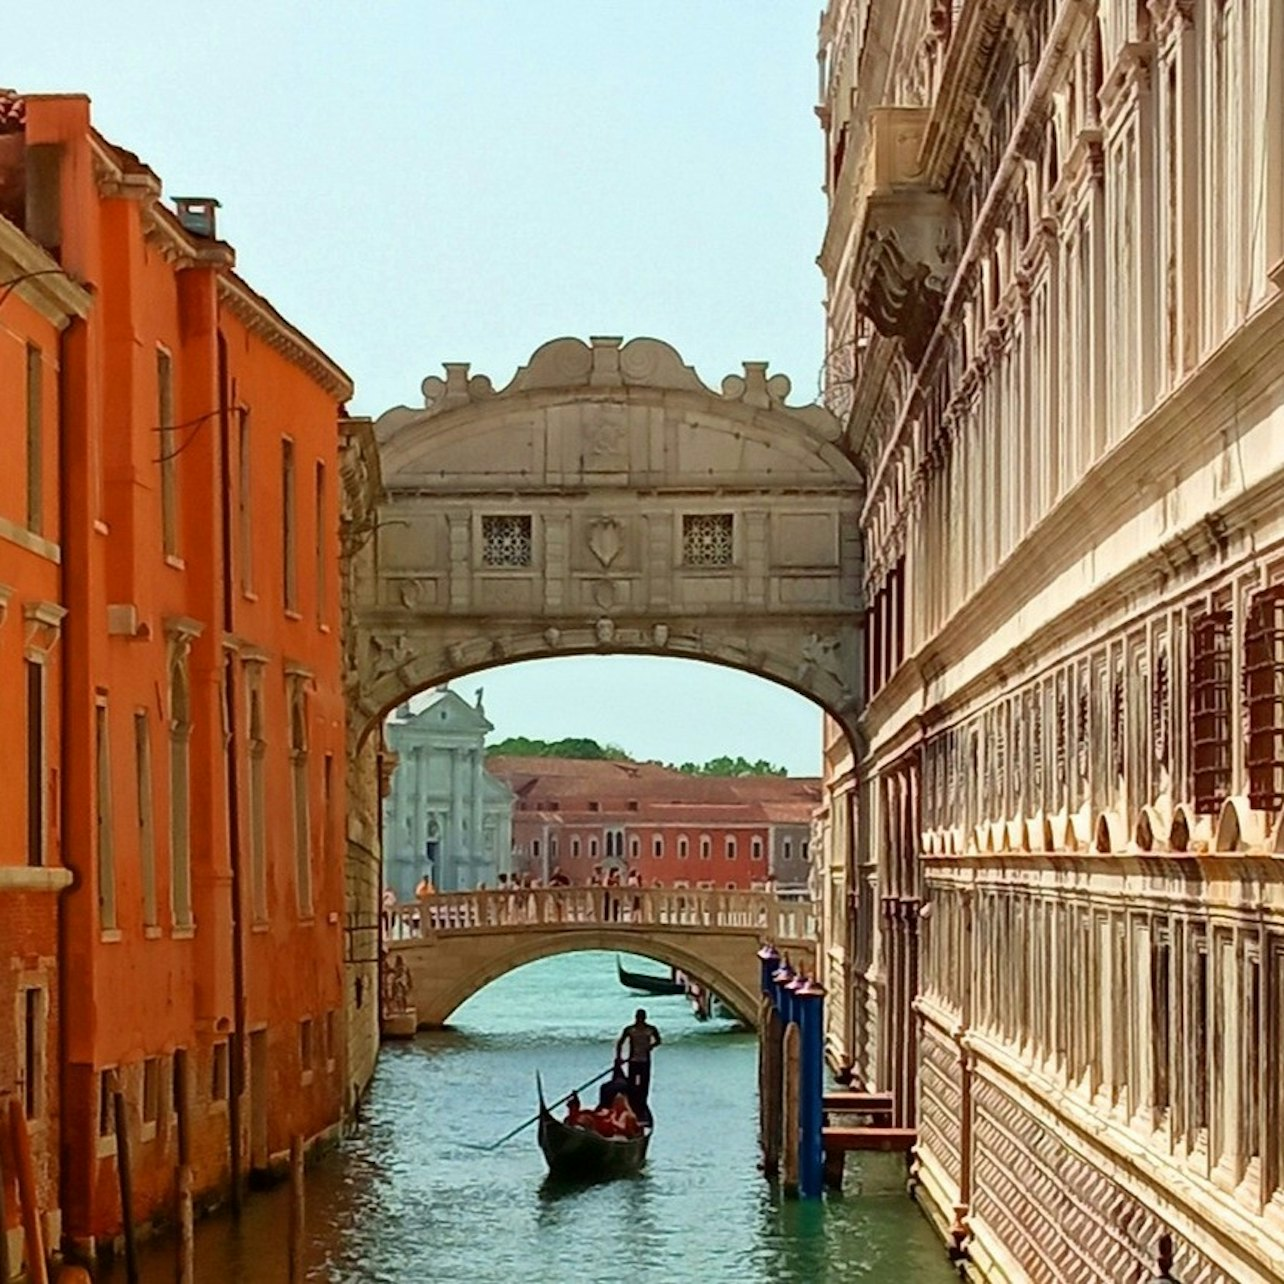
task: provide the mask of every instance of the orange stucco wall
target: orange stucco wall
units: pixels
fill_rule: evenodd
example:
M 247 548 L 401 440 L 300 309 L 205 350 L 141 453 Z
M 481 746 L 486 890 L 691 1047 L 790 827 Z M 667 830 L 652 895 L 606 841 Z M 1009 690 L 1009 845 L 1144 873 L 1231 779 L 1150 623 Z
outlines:
M 6 462 L 0 473 L 0 703 L 4 728 L 0 740 L 0 1108 L 0 1134 L 7 1133 L 7 1098 L 26 1102 L 40 1208 L 49 1212 L 59 1207 L 58 1164 L 59 1104 L 56 1052 L 59 1023 L 58 928 L 62 843 L 58 809 L 60 738 L 61 655 L 56 624 L 46 628 L 31 618 L 33 610 L 54 620 L 61 599 L 60 536 L 57 482 L 59 469 L 59 365 L 62 329 L 71 314 L 53 302 L 30 273 L 46 271 L 54 265 L 6 224 L 0 234 L 0 438 L 0 453 Z M 4 1165 L 6 1225 L 13 1228 L 20 1222 L 12 1159 L 6 1136 L 0 1144 Z M 30 663 L 41 666 L 43 713 L 28 701 Z M 28 735 L 33 719 L 40 722 L 44 752 L 33 756 Z M 30 457 L 38 462 L 37 504 L 29 502 Z M 34 450 L 29 440 L 28 418 L 33 409 L 39 425 Z M 34 836 L 28 824 L 44 815 L 43 836 Z M 28 1027 L 28 991 L 35 1023 Z M 35 794 L 42 800 L 37 810 L 30 805 Z
M 230 247 L 188 232 L 157 201 L 155 175 L 93 134 L 85 98 L 36 96 L 26 101 L 26 145 L 57 147 L 60 190 L 57 254 L 62 265 L 93 292 L 93 308 L 62 340 L 64 404 L 50 431 L 61 434 L 64 459 L 49 481 L 65 516 L 62 570 L 31 558 L 30 576 L 54 574 L 53 593 L 67 608 L 58 658 L 64 703 L 62 851 L 76 881 L 64 897 L 62 1203 L 66 1234 L 81 1244 L 114 1235 L 121 1223 L 111 1136 L 99 1135 L 104 1072 L 119 1075 L 133 1118 L 136 1218 L 168 1213 L 177 1159 L 174 1053 L 184 1051 L 191 1090 L 190 1134 L 196 1189 L 210 1194 L 225 1189 L 231 1167 L 231 1094 L 241 1082 L 241 1150 L 248 1168 L 337 1123 L 342 1108 L 343 716 L 339 651 L 337 418 L 347 379 L 233 274 Z M 265 782 L 266 914 L 256 915 L 247 878 L 251 845 L 249 707 L 251 686 L 262 691 L 263 717 L 256 749 Z M 297 603 L 284 602 L 281 439 L 290 436 L 295 451 Z M 298 778 L 306 792 L 312 907 L 300 910 L 293 791 Z M 185 916 L 176 862 L 182 745 L 186 745 L 191 914 Z M 161 455 L 172 451 L 177 546 L 165 551 Z M 161 433 L 160 352 L 168 355 L 172 384 L 171 433 Z M 224 1061 L 238 1026 L 255 1038 L 242 1075 Z M 0 633 L 0 682 L 7 682 L 18 628 L 12 616 Z M 156 911 L 147 912 L 146 808 L 150 806 Z M 242 540 L 240 483 L 249 477 L 250 541 Z M 325 488 L 319 551 L 315 496 L 319 463 Z M 293 757 L 288 729 L 296 702 L 302 727 Z M 311 1021 L 312 1065 L 303 1065 L 303 1021 Z M 143 742 L 150 750 L 150 774 L 139 770 Z M 247 552 L 255 568 L 249 585 L 242 574 Z

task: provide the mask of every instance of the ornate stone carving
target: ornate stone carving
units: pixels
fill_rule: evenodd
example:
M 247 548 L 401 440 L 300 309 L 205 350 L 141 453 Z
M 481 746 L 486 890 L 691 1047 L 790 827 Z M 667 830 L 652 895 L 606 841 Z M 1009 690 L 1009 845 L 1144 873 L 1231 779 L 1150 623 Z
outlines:
M 415 650 L 408 644 L 404 632 L 391 637 L 375 634 L 370 637 L 370 674 L 372 681 L 376 683 L 395 673 L 401 675 L 403 670 L 415 657 Z
M 652 633 L 652 639 L 655 645 L 659 647 L 666 647 L 668 643 L 670 634 L 669 626 L 664 623 L 658 623 L 653 626 Z
M 601 517 L 593 521 L 589 526 L 587 539 L 589 550 L 603 567 L 609 567 L 616 559 L 623 548 L 622 526 L 616 519 L 611 517 Z
M 551 648 L 556 649 L 560 646 L 562 637 L 561 630 L 555 627 L 549 627 L 543 632 L 543 637 L 547 645 Z
M 600 618 L 595 622 L 594 629 L 595 638 L 599 645 L 609 645 L 615 640 L 615 622 L 606 616 Z
M 796 677 L 799 683 L 805 683 L 817 672 L 824 674 L 832 679 L 844 697 L 848 697 L 850 693 L 840 654 L 841 640 L 833 635 L 823 636 L 811 632 L 801 645 L 801 660 Z

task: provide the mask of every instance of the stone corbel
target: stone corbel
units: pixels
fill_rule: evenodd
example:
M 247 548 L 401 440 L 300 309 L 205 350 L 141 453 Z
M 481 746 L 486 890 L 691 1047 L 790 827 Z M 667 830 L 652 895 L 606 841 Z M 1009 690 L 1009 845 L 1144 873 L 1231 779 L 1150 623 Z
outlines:
M 31 602 L 24 606 L 25 635 L 24 648 L 27 655 L 39 661 L 46 660 L 59 639 L 63 620 L 67 612 L 65 607 L 52 602 Z M 4 610 L 0 606 L 0 615 Z
M 869 196 L 852 282 L 859 308 L 886 338 L 901 337 L 905 356 L 914 367 L 919 364 L 934 330 L 958 259 L 958 221 L 946 196 L 924 189 L 901 190 Z
M 200 637 L 204 630 L 204 624 L 192 618 L 183 616 L 169 616 L 164 619 L 163 624 L 165 635 L 171 645 L 176 660 L 185 661 L 195 640 Z

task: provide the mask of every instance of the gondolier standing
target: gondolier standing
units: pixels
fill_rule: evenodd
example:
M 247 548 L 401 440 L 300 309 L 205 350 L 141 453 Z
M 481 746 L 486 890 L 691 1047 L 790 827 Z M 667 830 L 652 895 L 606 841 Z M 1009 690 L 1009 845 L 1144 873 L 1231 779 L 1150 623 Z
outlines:
M 617 1041 L 615 1052 L 617 1062 L 625 1061 L 625 1051 L 627 1047 L 626 1071 L 633 1108 L 640 1122 L 648 1126 L 653 1122 L 648 1102 L 652 1050 L 663 1042 L 656 1027 L 648 1023 L 646 1010 L 640 1008 L 636 1011 L 634 1023 L 626 1027 Z

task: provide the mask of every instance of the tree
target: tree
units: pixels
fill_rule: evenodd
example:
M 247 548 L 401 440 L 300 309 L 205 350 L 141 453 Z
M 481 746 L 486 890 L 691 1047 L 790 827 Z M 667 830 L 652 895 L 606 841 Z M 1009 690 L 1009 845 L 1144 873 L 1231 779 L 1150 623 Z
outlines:
M 701 764 L 686 762 L 675 768 L 685 774 L 722 777 L 767 776 L 783 777 L 788 774 L 786 768 L 761 759 L 751 762 L 741 756 L 732 757 L 723 755 L 709 760 Z
M 585 737 L 569 737 L 553 741 L 532 737 L 514 736 L 493 743 L 487 747 L 487 756 L 510 756 L 543 757 L 578 760 L 634 761 L 622 747 L 609 743 L 604 746 L 593 739 Z

